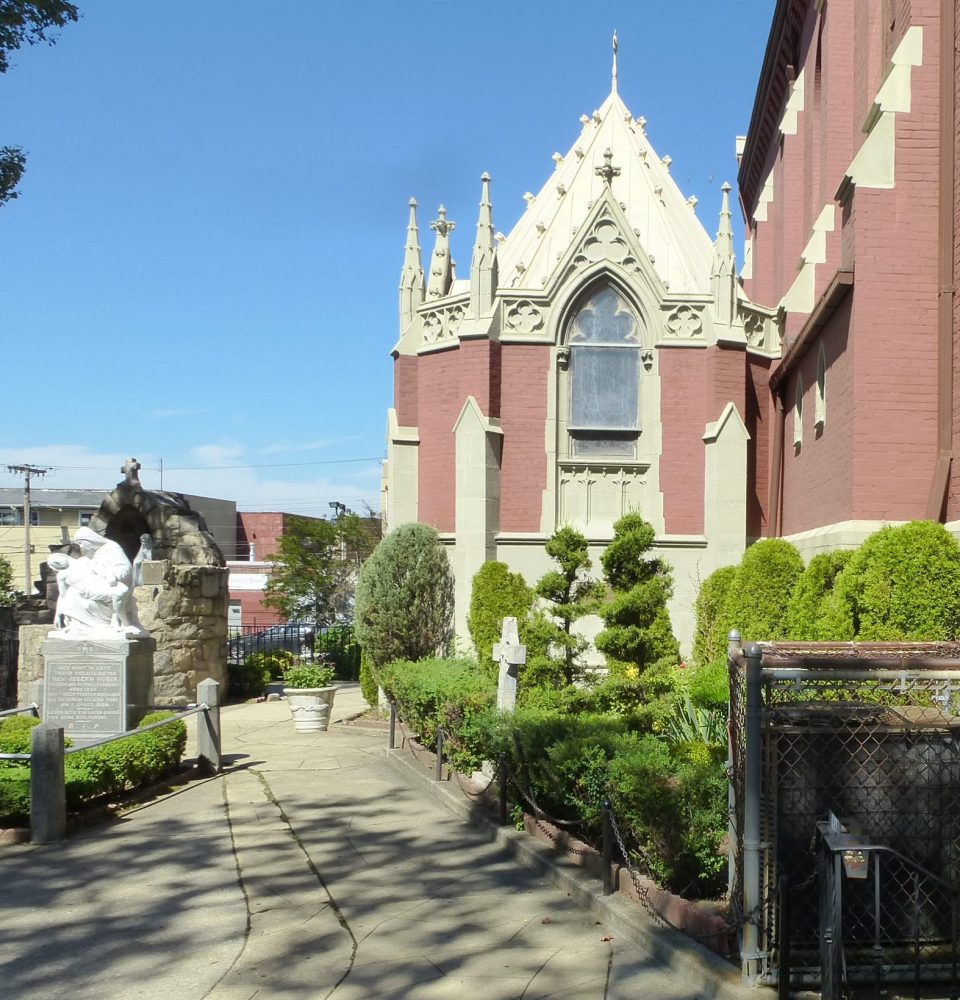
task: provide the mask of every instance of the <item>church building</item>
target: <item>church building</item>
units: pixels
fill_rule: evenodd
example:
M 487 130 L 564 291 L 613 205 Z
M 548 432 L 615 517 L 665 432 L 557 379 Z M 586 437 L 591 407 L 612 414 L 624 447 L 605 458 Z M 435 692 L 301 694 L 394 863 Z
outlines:
M 659 157 L 617 91 L 616 62 L 611 93 L 581 131 L 506 238 L 495 235 L 489 178 L 485 176 L 469 278 L 456 279 L 451 269 L 448 219 L 442 206 L 431 225 L 435 244 L 424 276 L 415 202 L 411 206 L 400 293 L 400 337 L 395 347 L 395 398 L 389 414 L 384 510 L 388 528 L 414 519 L 434 525 L 450 548 L 457 584 L 457 632 L 463 636 L 472 577 L 485 560 L 501 559 L 532 583 L 550 566 L 542 546 L 555 528 L 569 524 L 584 532 L 598 557 L 621 513 L 638 510 L 657 530 L 657 550 L 675 570 L 672 624 L 684 650 L 691 648 L 694 597 L 713 569 L 738 562 L 746 546 L 760 537 L 788 537 L 808 559 L 817 552 L 856 545 L 885 524 L 932 517 L 960 535 L 960 357 L 955 289 L 960 248 L 960 203 L 956 194 L 959 0 L 771 0 L 772 24 L 747 135 L 737 140 L 739 203 L 747 225 L 742 274 L 737 275 L 728 185 L 724 189 L 715 240 L 710 238 L 671 175 L 669 156 Z
M 765 462 L 755 431 L 771 363 L 781 355 L 776 312 L 750 303 L 740 286 L 735 267 L 729 184 L 724 186 L 716 239 L 711 239 L 671 175 L 669 156 L 660 157 L 647 139 L 644 119 L 633 116 L 617 92 L 616 65 L 611 92 L 593 116 L 583 116 L 581 134 L 567 154 L 554 156 L 555 168 L 506 238 L 495 233 L 490 177 L 481 177 L 481 200 L 469 277 L 459 280 L 452 272 L 449 235 L 454 227 L 442 205 L 430 227 L 435 243 L 424 275 L 416 202 L 411 205 L 400 292 L 400 336 L 395 348 L 395 403 L 389 412 L 384 511 L 388 529 L 414 520 L 434 525 L 448 544 L 457 583 L 457 634 L 464 635 L 472 578 L 485 560 L 502 560 L 532 583 L 551 566 L 543 545 L 556 528 L 570 524 L 585 534 L 598 556 L 621 515 L 636 509 L 656 528 L 657 550 L 675 568 L 674 625 L 684 646 L 689 646 L 693 603 L 700 583 L 713 569 L 738 561 L 748 541 L 761 533 L 757 464 Z

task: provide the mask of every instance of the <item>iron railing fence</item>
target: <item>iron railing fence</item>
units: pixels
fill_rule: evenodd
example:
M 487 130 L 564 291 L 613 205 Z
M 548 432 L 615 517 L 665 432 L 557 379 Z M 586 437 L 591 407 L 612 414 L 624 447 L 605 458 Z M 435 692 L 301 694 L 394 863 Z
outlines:
M 888 994 L 883 987 L 895 968 L 897 980 L 910 980 L 917 996 L 923 981 L 937 980 L 949 984 L 949 996 L 957 1000 L 960 987 L 957 924 L 959 896 L 957 883 L 939 877 L 895 851 L 849 831 L 848 826 L 830 812 L 828 819 L 817 823 L 817 875 L 819 888 L 821 995 L 824 1000 L 840 1000 L 850 980 L 873 980 L 875 1000 Z
M 960 643 L 865 644 L 767 643 L 742 649 L 733 642 L 730 656 L 731 900 L 743 923 L 741 954 L 745 980 L 775 982 L 780 944 L 790 947 L 792 983 L 819 981 L 821 928 L 815 843 L 818 822 L 832 812 L 851 824 L 873 844 L 904 858 L 952 887 L 960 886 Z M 931 889 L 924 907 L 920 978 L 935 978 L 950 942 L 951 907 L 942 895 Z M 892 941 L 914 941 L 908 897 L 912 876 L 897 881 L 892 862 L 882 888 L 883 933 Z M 842 927 L 844 948 L 874 947 L 876 909 L 856 886 L 848 892 Z M 786 876 L 791 907 L 789 941 L 778 941 L 777 886 Z M 883 981 L 894 981 L 903 971 L 895 948 L 889 946 L 879 967 Z M 871 960 L 863 969 L 851 961 L 847 975 L 876 977 L 878 965 Z
M 289 652 L 300 658 L 312 661 L 322 656 L 335 663 L 338 680 L 359 680 L 360 660 L 360 647 L 354 640 L 352 625 L 321 626 L 310 623 L 279 623 L 268 626 L 234 626 L 229 628 L 227 640 L 227 659 L 230 664 L 243 663 L 249 656 L 259 653 Z

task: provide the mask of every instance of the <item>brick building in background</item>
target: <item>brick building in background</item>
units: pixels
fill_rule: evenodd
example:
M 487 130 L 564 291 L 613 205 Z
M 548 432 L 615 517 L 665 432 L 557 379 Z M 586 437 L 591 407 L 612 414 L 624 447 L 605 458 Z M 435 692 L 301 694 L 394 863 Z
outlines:
M 277 552 L 278 540 L 285 532 L 290 519 L 303 516 L 277 512 L 247 512 L 237 511 L 237 556 L 235 561 L 229 561 L 230 615 L 230 626 L 268 626 L 286 620 L 278 611 L 263 605 L 264 590 L 275 565 L 267 559 Z
M 805 554 L 857 543 L 885 523 L 929 516 L 960 530 L 960 473 L 952 453 L 960 444 L 960 351 L 955 295 L 960 225 L 955 176 L 957 130 L 957 0 L 777 0 L 747 137 L 738 140 L 740 202 L 748 229 L 742 277 L 737 277 L 727 194 L 713 242 L 646 136 L 644 118 L 634 118 L 617 94 L 616 63 L 611 93 L 565 156 L 554 154 L 555 170 L 506 239 L 495 235 L 486 176 L 468 280 L 456 280 L 450 265 L 450 223 L 440 209 L 428 279 L 424 281 L 415 202 L 411 206 L 400 292 L 400 338 L 395 347 L 395 399 L 389 414 L 383 507 L 388 528 L 413 519 L 435 524 L 451 551 L 457 581 L 457 631 L 463 636 L 472 575 L 488 559 L 502 559 L 532 582 L 548 567 L 542 543 L 562 523 L 582 529 L 598 555 L 621 512 L 638 509 L 657 531 L 657 551 L 673 565 L 677 588 L 670 608 L 677 635 L 689 649 L 693 603 L 700 581 L 719 566 L 736 562 L 750 540 L 785 535 Z

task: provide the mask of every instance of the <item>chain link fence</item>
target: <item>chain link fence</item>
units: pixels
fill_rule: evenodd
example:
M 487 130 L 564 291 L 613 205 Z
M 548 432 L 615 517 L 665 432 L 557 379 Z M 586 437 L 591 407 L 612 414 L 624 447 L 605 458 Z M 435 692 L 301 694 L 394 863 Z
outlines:
M 819 981 L 824 963 L 841 963 L 842 977 L 826 972 L 832 990 L 840 982 L 934 981 L 956 977 L 953 924 L 960 881 L 960 643 L 867 644 L 767 643 L 740 649 L 737 641 L 730 650 L 731 900 L 742 915 L 741 959 L 746 981 L 773 983 L 788 972 L 793 986 Z M 861 866 L 846 864 L 828 892 L 822 860 L 818 876 L 818 828 L 831 813 L 838 819 L 838 832 L 859 846 Z M 778 889 L 785 877 L 790 911 L 788 920 L 778 904 Z M 842 912 L 832 921 L 830 912 L 842 892 Z M 845 863 L 854 858 L 854 848 L 837 853 Z M 828 955 L 823 952 L 825 940 L 836 946 Z

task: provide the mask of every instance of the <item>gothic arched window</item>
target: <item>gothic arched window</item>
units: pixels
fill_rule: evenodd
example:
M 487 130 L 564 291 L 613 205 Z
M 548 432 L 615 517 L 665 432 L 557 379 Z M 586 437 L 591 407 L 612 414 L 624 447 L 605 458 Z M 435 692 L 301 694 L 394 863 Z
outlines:
M 567 339 L 569 347 L 569 406 L 567 428 L 570 435 L 572 454 L 579 455 L 634 456 L 639 428 L 639 397 L 641 362 L 641 328 L 636 316 L 613 287 L 605 286 L 589 297 L 572 318 Z

